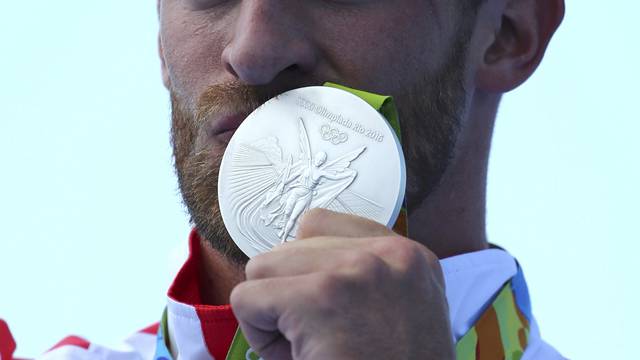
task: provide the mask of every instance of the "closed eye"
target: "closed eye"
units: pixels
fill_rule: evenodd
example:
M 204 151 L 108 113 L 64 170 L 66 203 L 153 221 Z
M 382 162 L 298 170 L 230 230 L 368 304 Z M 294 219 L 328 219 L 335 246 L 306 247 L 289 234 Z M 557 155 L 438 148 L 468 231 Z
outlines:
M 189 9 L 194 10 L 204 10 L 209 9 L 216 6 L 221 5 L 230 1 L 231 0 L 184 0 L 185 4 L 187 5 Z

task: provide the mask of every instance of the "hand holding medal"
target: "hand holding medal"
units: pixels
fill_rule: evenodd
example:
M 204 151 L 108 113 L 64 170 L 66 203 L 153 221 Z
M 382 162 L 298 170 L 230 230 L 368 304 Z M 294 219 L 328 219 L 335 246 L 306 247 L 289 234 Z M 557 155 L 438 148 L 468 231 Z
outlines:
M 227 359 L 245 359 L 254 351 L 266 359 L 408 358 L 447 358 L 452 356 L 443 280 L 436 256 L 421 245 L 389 230 L 395 224 L 400 233 L 406 234 L 406 212 L 401 208 L 404 200 L 405 170 L 401 147 L 393 127 L 398 128 L 395 112 L 391 103 L 390 124 L 376 109 L 389 104 L 388 98 L 360 92 L 369 102 L 345 90 L 329 87 L 309 87 L 289 91 L 267 102 L 248 117 L 238 129 L 229 144 L 222 162 L 219 179 L 219 197 L 221 213 L 228 231 L 238 246 L 251 258 L 246 268 L 247 280 L 236 287 L 231 295 L 231 302 L 244 334 L 239 332 Z M 426 334 L 440 339 L 441 349 L 432 349 L 419 339 Z

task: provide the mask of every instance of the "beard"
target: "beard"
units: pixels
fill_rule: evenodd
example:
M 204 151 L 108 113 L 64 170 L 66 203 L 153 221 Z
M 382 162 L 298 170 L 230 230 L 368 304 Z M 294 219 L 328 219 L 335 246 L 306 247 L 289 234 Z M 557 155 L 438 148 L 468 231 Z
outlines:
M 437 71 L 426 74 L 411 87 L 394 98 L 397 106 L 401 131 L 401 140 L 407 168 L 407 179 L 405 203 L 409 212 L 418 207 L 438 188 L 446 171 L 454 158 L 456 146 L 467 107 L 468 95 L 465 85 L 465 78 L 468 48 L 471 35 L 471 28 L 456 41 L 448 58 Z
M 226 145 L 218 144 L 199 146 L 198 138 L 206 132 L 207 120 L 214 114 L 228 111 L 232 113 L 250 113 L 268 100 L 282 92 L 267 87 L 257 86 L 248 86 L 236 83 L 230 83 L 212 86 L 205 90 L 199 98 L 194 110 L 187 109 L 186 102 L 180 100 L 175 91 L 171 90 L 172 123 L 171 135 L 174 158 L 179 187 L 193 225 L 200 237 L 206 241 L 211 247 L 233 263 L 239 265 L 247 264 L 248 258 L 235 244 L 225 228 L 220 211 L 218 200 L 218 173 Z
M 199 147 L 198 139 L 205 133 L 206 121 L 211 115 L 226 111 L 234 113 L 250 113 L 268 100 L 284 91 L 303 86 L 322 84 L 320 81 L 310 81 L 285 88 L 276 89 L 265 86 L 249 86 L 237 83 L 227 83 L 209 87 L 199 98 L 193 109 L 188 109 L 186 101 L 181 100 L 176 91 L 171 91 L 172 119 L 171 133 L 176 172 L 183 199 L 191 218 L 191 222 L 200 236 L 215 250 L 237 265 L 245 265 L 248 259 L 232 240 L 223 223 L 218 202 L 218 172 L 226 145 L 215 144 Z M 406 205 L 410 212 L 419 205 L 437 188 L 453 157 L 458 136 L 468 97 L 464 85 L 468 45 L 471 37 L 471 29 L 466 29 L 458 38 L 440 69 L 423 74 L 401 93 L 395 96 L 402 133 L 402 143 L 407 169 Z

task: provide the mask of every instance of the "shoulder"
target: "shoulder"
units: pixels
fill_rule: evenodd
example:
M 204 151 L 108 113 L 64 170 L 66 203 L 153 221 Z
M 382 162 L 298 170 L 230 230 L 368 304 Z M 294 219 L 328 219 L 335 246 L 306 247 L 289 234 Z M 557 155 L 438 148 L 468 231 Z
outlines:
M 155 323 L 129 336 L 121 343 L 114 347 L 108 347 L 93 343 L 81 337 L 75 336 L 69 336 L 63 339 L 50 349 L 36 358 L 40 360 L 79 359 L 104 359 L 135 360 L 152 359 L 155 353 L 156 343 L 156 335 L 159 324 Z
M 563 356 L 551 345 L 541 338 L 537 322 L 533 319 L 530 330 L 530 336 L 529 343 L 523 354 L 521 360 L 563 360 L 568 358 Z
M 469 333 L 471 328 L 496 329 L 500 330 L 500 338 L 519 338 L 522 326 L 527 327 L 528 341 L 521 360 L 547 360 L 566 359 L 541 337 L 539 327 L 531 309 L 531 303 L 527 286 L 522 270 L 514 258 L 507 252 L 501 249 L 494 248 L 443 259 L 440 261 L 445 279 L 447 296 L 454 339 L 459 340 Z M 516 319 L 513 321 L 504 321 L 509 318 Z M 503 346 L 514 343 L 507 341 Z

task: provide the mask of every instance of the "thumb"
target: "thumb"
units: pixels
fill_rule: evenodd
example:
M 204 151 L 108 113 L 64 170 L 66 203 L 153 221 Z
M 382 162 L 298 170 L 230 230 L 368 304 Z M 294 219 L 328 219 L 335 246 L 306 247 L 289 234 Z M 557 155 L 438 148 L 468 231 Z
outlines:
M 353 215 L 340 213 L 325 209 L 317 208 L 312 209 L 305 213 L 300 222 L 296 236 L 297 240 L 314 237 L 368 237 L 391 236 L 396 234 L 393 231 L 381 224 L 365 218 Z

